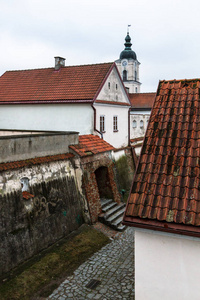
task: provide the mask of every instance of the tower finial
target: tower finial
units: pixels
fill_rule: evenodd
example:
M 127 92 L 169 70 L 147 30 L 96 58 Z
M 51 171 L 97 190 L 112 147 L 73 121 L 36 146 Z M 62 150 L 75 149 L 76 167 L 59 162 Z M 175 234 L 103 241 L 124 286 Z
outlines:
M 128 25 L 127 32 L 128 36 L 129 34 L 129 27 L 132 25 Z

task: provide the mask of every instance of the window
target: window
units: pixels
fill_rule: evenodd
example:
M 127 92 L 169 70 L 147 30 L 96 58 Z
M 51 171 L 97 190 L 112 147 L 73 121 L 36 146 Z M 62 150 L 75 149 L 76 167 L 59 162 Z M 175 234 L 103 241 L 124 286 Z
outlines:
M 135 70 L 135 81 L 137 81 L 137 72 Z
M 143 120 L 140 120 L 140 128 L 143 128 L 144 127 L 144 123 Z
M 126 81 L 127 79 L 127 71 L 125 69 L 123 72 L 123 81 Z
M 136 120 L 133 120 L 132 125 L 133 128 L 136 128 L 137 127 L 137 123 Z
M 113 116 L 113 131 L 116 132 L 118 131 L 118 116 Z
M 110 90 L 110 82 L 108 82 L 108 87 Z
M 118 89 L 118 85 L 116 83 L 116 91 Z
M 135 87 L 135 93 L 139 92 L 138 91 L 137 87 Z
M 100 131 L 101 133 L 105 132 L 105 117 L 106 116 L 102 115 L 100 117 Z

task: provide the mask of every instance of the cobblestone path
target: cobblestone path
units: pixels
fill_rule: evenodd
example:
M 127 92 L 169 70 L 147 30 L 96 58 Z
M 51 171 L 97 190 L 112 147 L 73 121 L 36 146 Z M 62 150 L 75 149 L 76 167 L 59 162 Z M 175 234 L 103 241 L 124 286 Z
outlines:
M 47 299 L 69 300 L 73 299 L 80 300 L 94 299 L 109 300 L 113 299 L 132 300 L 134 299 L 134 228 L 127 228 L 123 233 L 117 234 L 112 242 L 104 247 L 84 263 L 75 271 L 73 276 L 67 278 Z

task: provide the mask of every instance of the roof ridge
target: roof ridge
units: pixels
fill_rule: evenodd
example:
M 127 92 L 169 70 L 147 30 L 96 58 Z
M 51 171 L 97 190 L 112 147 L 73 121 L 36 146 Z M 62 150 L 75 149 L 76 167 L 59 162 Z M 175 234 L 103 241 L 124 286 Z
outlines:
M 113 62 L 108 62 L 104 63 L 100 63 L 88 64 L 73 65 L 63 66 L 62 69 L 73 67 L 75 68 L 76 67 L 91 66 L 106 65 L 111 65 L 115 63 Z M 16 72 L 29 71 L 42 70 L 51 69 L 55 69 L 55 67 L 44 67 L 40 68 L 30 68 L 26 69 L 14 70 L 9 70 L 5 71 L 2 75 L 8 72 Z M 58 71 L 57 69 L 56 71 Z

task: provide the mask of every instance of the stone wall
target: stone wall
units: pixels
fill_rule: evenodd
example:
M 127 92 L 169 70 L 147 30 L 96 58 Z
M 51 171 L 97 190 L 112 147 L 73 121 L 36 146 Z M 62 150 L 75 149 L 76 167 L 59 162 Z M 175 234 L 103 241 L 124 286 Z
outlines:
M 79 227 L 84 221 L 88 223 L 88 208 L 86 199 L 82 191 L 82 171 L 79 165 L 79 161 L 73 158 L 71 159 L 40 164 L 12 170 L 3 171 L 0 175 L 0 262 L 0 275 L 3 275 L 10 270 L 39 252 Z M 30 197 L 27 199 L 23 198 L 22 194 L 21 179 L 25 177 L 29 179 L 29 191 Z
M 66 132 L 53 132 L 55 133 L 48 132 L 43 133 L 33 134 L 24 135 L 26 134 L 21 135 L 9 136 L 0 136 L 0 163 L 22 160 L 28 159 L 36 157 L 52 155 L 60 154 L 69 152 L 69 145 L 74 144 L 78 144 L 78 133 Z
M 88 203 L 91 221 L 93 223 L 94 223 L 98 220 L 98 216 L 101 212 L 101 207 L 99 190 L 98 187 L 95 172 L 98 168 L 102 167 L 106 167 L 107 169 L 109 184 L 112 192 L 113 200 L 117 202 L 118 203 L 120 203 L 121 199 L 121 197 L 116 184 L 116 180 L 113 168 L 114 164 L 111 158 L 109 153 L 102 153 L 94 156 L 92 156 L 86 157 L 81 159 L 81 165 L 83 172 L 83 188 L 85 192 Z

